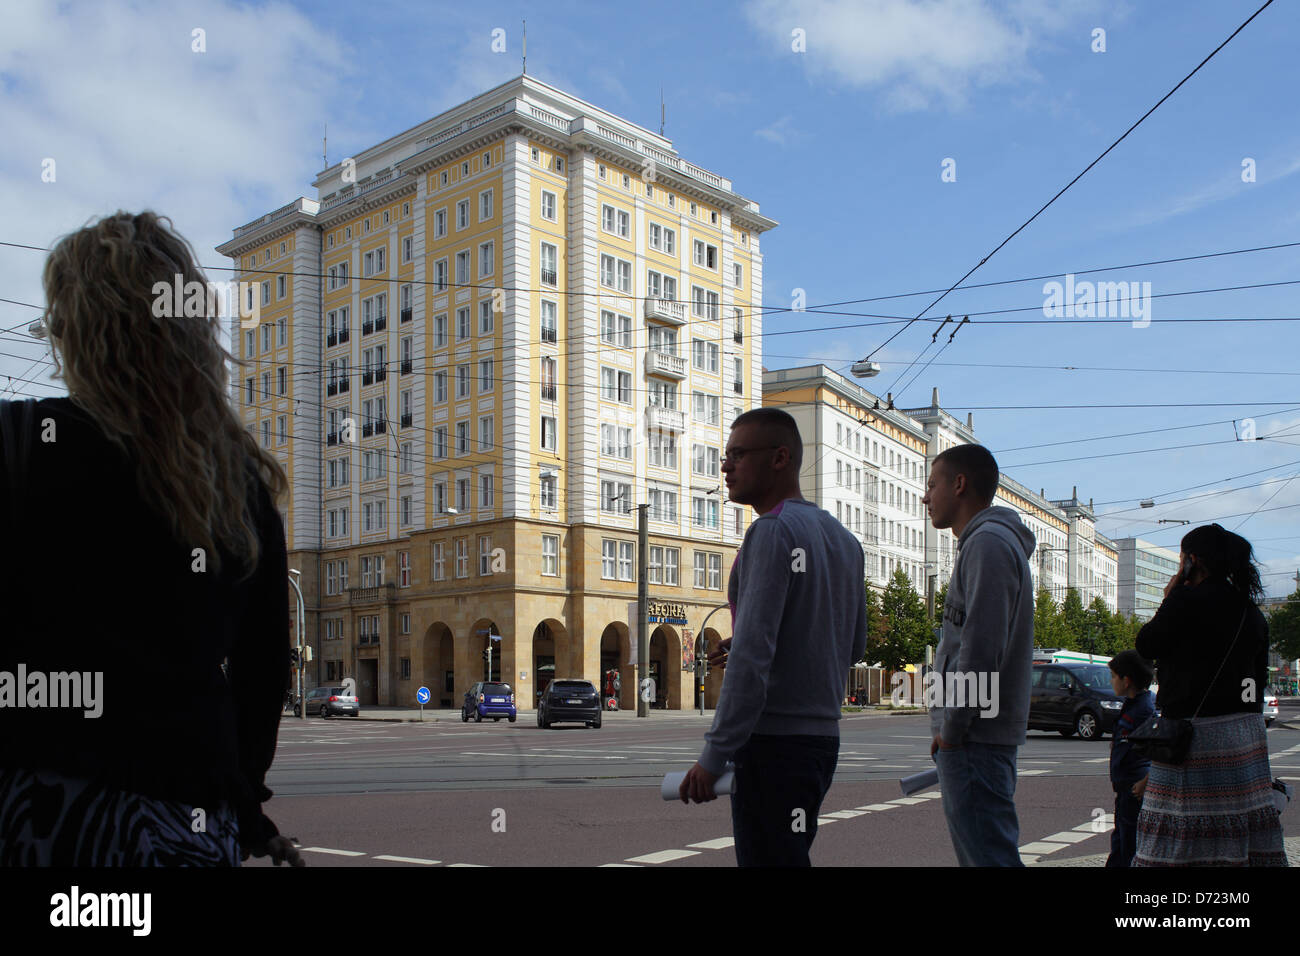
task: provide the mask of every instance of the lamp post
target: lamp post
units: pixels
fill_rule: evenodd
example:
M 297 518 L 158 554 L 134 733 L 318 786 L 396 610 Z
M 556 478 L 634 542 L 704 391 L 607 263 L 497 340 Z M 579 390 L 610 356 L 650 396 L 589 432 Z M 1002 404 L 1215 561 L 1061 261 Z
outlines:
M 700 701 L 699 713 L 704 717 L 704 679 L 707 662 L 707 644 L 703 636 L 709 620 L 718 610 L 731 607 L 729 603 L 723 603 L 711 609 L 699 628 L 696 640 L 696 656 L 695 663 Z

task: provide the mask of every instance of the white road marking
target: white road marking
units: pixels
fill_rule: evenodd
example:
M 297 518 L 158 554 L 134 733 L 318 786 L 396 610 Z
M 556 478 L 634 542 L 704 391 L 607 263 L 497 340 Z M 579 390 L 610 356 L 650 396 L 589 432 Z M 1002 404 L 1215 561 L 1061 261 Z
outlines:
M 1017 775 L 1020 776 L 1035 776 L 1050 773 L 1050 771 L 1045 769 L 1033 769 L 1029 770 L 1018 770 Z
M 1069 844 L 1040 841 L 1036 841 L 1025 845 L 1019 848 L 1021 852 L 1040 856 L 1056 852 L 1063 849 L 1067 848 Z
M 450 867 L 455 867 L 464 868 L 468 867 L 481 868 L 486 868 L 486 866 L 484 865 L 468 863 L 456 863 L 447 865 Z
M 861 815 L 865 815 L 870 811 L 852 810 L 844 810 L 826 814 L 826 817 L 838 819 L 850 819 Z
M 623 868 L 641 868 L 640 865 L 627 863 L 607 863 L 598 865 L 598 868 L 618 867 Z
M 373 859 L 395 862 L 426 865 L 438 865 L 441 861 L 390 855 L 377 855 Z
M 519 758 L 526 757 L 549 758 L 556 757 L 570 759 L 588 759 L 597 760 L 602 759 L 611 760 L 628 758 L 615 756 L 593 756 L 573 754 L 532 754 L 508 752 L 504 753 L 478 752 L 461 752 L 461 755 L 468 755 L 498 757 L 515 757 Z
M 833 818 L 820 816 L 816 819 L 819 825 L 828 825 L 834 823 L 839 821 Z
M 349 857 L 355 857 L 366 856 L 366 853 L 358 851 L 351 851 L 314 847 L 302 847 L 299 852 L 312 852 Z
M 914 805 L 920 803 L 927 802 L 923 799 L 914 797 L 902 797 L 889 802 L 898 805 Z
M 1084 763 L 1108 763 L 1110 758 L 1108 757 L 1102 757 L 1098 758 L 1090 758 L 1079 761 L 1079 762 Z
M 1084 840 L 1089 839 L 1099 834 L 1074 831 L 1061 831 L 1044 838 L 1045 841 L 1071 844 L 1080 842 Z
M 705 841 L 698 843 L 688 844 L 689 847 L 700 849 L 726 849 L 734 846 L 734 837 L 724 837 Z
M 882 811 L 896 808 L 896 805 L 892 804 L 873 804 L 855 808 L 859 810 L 864 810 L 872 812 Z
M 633 863 L 656 864 L 681 859 L 700 854 L 695 850 L 672 849 L 648 854 L 633 858 L 627 858 L 624 862 Z

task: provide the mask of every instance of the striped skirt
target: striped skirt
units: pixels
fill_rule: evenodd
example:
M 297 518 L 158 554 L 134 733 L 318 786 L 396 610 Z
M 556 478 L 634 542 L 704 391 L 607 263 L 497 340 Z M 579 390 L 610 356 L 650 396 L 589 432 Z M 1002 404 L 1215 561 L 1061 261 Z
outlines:
M 50 866 L 65 867 L 239 866 L 238 826 L 233 811 L 224 803 L 205 809 L 106 787 L 94 780 L 72 777 L 53 771 L 0 767 L 0 867 Z
M 1279 811 L 1274 807 L 1264 719 L 1260 714 L 1235 714 L 1193 719 L 1194 732 L 1187 760 L 1180 766 L 1151 761 L 1148 782 L 1137 824 L 1137 850 L 1132 866 L 1287 866 Z

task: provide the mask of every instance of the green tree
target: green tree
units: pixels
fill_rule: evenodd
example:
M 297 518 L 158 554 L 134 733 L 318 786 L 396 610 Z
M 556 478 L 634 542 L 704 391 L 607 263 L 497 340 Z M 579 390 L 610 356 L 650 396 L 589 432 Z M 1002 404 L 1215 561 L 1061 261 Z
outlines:
M 882 609 L 880 594 L 867 583 L 866 588 L 867 634 L 866 649 L 863 660 L 869 663 L 878 662 L 890 629 L 889 622 Z
M 936 622 L 941 622 L 943 618 L 943 610 L 948 592 L 949 582 L 945 582 L 943 586 L 936 591 L 935 601 L 934 618 Z
M 1034 642 L 1036 647 L 1055 648 L 1062 648 L 1064 636 L 1059 614 L 1059 609 L 1047 588 L 1040 588 L 1036 596 L 1034 619 Z
M 1088 624 L 1085 610 L 1079 592 L 1073 588 L 1068 588 L 1065 600 L 1061 604 L 1059 615 L 1063 633 L 1062 649 L 1077 651 L 1087 650 L 1086 641 Z
M 900 569 L 895 572 L 880 599 L 881 607 L 887 628 L 878 646 L 876 659 L 888 670 L 901 670 L 908 665 L 924 661 L 926 646 L 934 643 L 930 622 L 927 618 L 924 601 L 912 586 L 906 574 Z
M 1271 645 L 1287 662 L 1300 658 L 1300 588 L 1289 596 L 1288 603 L 1274 607 L 1269 616 L 1269 633 Z
M 1084 613 L 1084 629 L 1081 649 L 1094 654 L 1113 657 L 1109 644 L 1111 615 L 1102 597 L 1096 595 Z

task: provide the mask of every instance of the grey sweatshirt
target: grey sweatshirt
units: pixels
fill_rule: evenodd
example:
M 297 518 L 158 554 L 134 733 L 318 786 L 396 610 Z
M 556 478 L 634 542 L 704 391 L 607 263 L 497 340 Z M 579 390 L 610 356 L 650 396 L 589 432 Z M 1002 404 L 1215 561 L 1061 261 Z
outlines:
M 839 521 L 822 509 L 802 499 L 788 499 L 752 523 L 731 570 L 728 593 L 734 610 L 733 637 L 715 719 L 698 763 L 716 775 L 752 734 L 836 736 L 849 669 L 866 651 L 866 612 L 864 562 L 861 544 Z
M 1035 550 L 1036 540 L 1013 509 L 1000 506 L 981 510 L 964 529 L 957 543 L 958 554 L 945 601 L 941 637 L 935 656 L 935 675 L 943 675 L 944 706 L 930 707 L 931 733 L 940 733 L 947 744 L 978 743 L 1019 746 L 1024 743 L 1029 708 L 1033 647 L 1034 592 L 1027 559 Z M 937 696 L 940 688 L 936 680 L 933 693 Z

